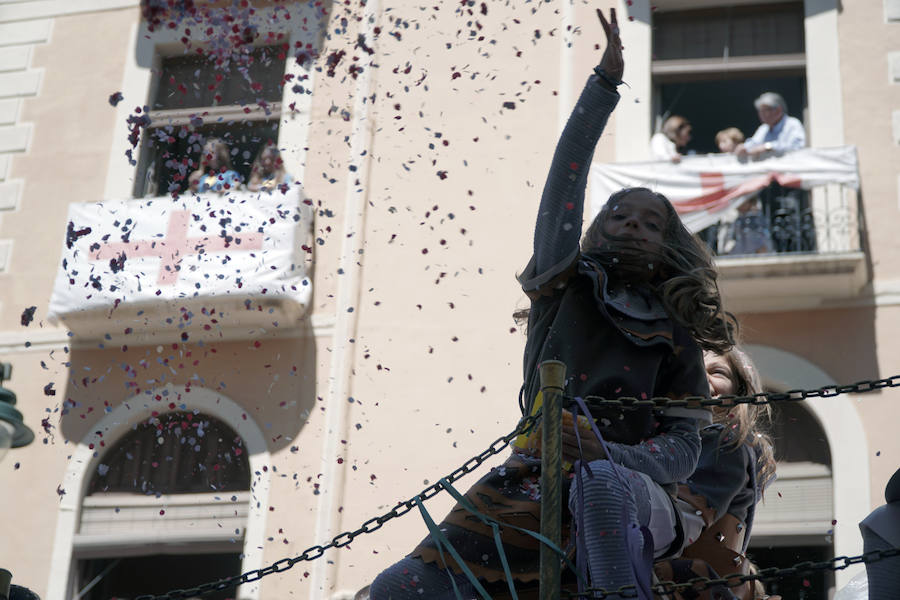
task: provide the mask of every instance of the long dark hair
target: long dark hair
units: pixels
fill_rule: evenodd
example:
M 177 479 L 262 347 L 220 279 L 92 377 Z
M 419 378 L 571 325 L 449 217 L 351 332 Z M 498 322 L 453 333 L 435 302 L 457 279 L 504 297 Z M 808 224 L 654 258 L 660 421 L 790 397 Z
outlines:
M 753 447 L 757 455 L 757 464 L 758 482 L 760 489 L 764 489 L 774 477 L 776 465 L 772 440 L 763 429 L 763 421 L 771 421 L 771 410 L 769 405 L 752 405 L 744 403 L 734 406 L 717 408 L 713 413 L 713 421 L 725 426 L 719 440 L 726 446 L 738 447 L 745 443 Z M 747 354 L 737 346 L 723 354 L 731 370 L 731 379 L 735 396 L 751 396 L 764 391 L 757 369 Z
M 735 316 L 723 309 L 717 282 L 717 273 L 711 253 L 699 239 L 688 231 L 678 216 L 672 204 L 666 197 L 647 188 L 624 188 L 612 194 L 586 231 L 581 243 L 582 253 L 589 256 L 604 266 L 610 276 L 626 281 L 645 282 L 655 291 L 672 319 L 689 330 L 701 348 L 722 354 L 734 346 L 738 326 Z M 646 193 L 658 199 L 664 205 L 666 220 L 663 232 L 663 247 L 648 257 L 647 251 L 637 249 L 626 239 L 618 238 L 605 232 L 603 227 L 613 207 L 626 196 L 633 193 Z

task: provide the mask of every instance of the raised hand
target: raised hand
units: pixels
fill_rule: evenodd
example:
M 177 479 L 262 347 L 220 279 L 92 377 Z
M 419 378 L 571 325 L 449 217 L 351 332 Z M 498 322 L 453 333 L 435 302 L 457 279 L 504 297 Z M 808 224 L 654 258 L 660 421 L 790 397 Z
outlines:
M 624 62 L 622 54 L 622 45 L 620 37 L 615 8 L 610 8 L 610 20 L 607 21 L 601 9 L 596 9 L 596 11 L 606 36 L 606 46 L 599 65 L 610 79 L 621 81 L 624 71 Z

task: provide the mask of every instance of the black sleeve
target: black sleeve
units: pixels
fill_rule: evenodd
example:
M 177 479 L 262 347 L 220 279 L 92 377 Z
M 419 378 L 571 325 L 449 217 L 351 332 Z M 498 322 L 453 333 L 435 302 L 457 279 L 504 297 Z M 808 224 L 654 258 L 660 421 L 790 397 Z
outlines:
M 617 93 L 606 88 L 596 75 L 592 75 L 588 80 L 559 140 L 541 198 L 534 235 L 533 257 L 519 279 L 526 293 L 534 292 L 555 279 L 571 265 L 578 254 L 582 225 L 585 188 L 595 147 L 610 116 L 620 97 Z
M 676 399 L 692 396 L 709 397 L 710 393 L 702 351 L 689 332 L 683 327 L 676 325 L 673 331 L 673 349 L 658 377 L 655 395 Z M 661 414 L 674 417 L 696 418 L 701 427 L 711 424 L 712 418 L 710 409 L 699 408 L 664 408 Z
M 718 431 L 711 429 L 703 432 L 700 462 L 692 476 L 686 482 L 693 493 L 699 494 L 706 498 L 710 507 L 715 510 L 717 520 L 728 512 L 743 521 L 747 520 L 749 508 L 756 503 L 755 493 L 749 486 L 751 468 L 755 468 L 751 454 L 744 443 L 739 447 L 723 444 L 719 438 Z

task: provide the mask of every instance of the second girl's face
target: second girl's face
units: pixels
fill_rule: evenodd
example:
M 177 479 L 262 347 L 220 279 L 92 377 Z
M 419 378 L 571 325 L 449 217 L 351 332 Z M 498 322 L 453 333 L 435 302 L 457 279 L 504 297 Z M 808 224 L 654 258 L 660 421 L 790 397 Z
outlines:
M 711 397 L 717 397 L 723 395 L 735 394 L 734 373 L 727 359 L 723 356 L 708 351 L 704 353 L 704 360 Z
M 647 250 L 658 250 L 664 241 L 664 231 L 667 219 L 665 207 L 660 199 L 649 193 L 640 191 L 631 193 L 622 198 L 610 207 L 604 226 L 604 232 L 613 237 L 633 239 L 638 245 Z

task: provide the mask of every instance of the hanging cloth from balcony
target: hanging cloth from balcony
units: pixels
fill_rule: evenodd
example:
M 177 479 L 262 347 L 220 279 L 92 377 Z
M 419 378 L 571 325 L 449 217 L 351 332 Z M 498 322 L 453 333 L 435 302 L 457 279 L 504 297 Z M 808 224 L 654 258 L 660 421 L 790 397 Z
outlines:
M 689 230 L 697 232 L 719 221 L 728 209 L 734 209 L 754 194 L 774 182 L 786 187 L 805 189 L 832 184 L 840 185 L 855 189 L 859 188 L 858 162 L 855 145 L 830 148 L 807 148 L 758 160 L 740 159 L 732 154 L 717 154 L 686 156 L 680 163 L 662 162 L 645 162 L 602 164 L 593 164 L 591 171 L 591 204 L 592 216 L 597 214 L 611 194 L 623 188 L 634 187 L 646 187 L 663 194 L 670 200 Z

